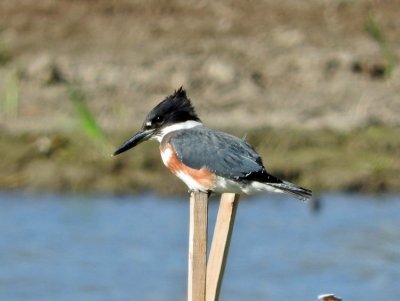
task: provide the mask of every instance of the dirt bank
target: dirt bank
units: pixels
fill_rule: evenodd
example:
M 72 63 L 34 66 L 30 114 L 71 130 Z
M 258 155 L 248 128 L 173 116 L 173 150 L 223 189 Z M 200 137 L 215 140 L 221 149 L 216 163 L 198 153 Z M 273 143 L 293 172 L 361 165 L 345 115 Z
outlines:
M 50 134 L 25 134 L 17 136 L 3 132 L 0 139 L 0 156 L 7 159 L 0 162 L 0 188 L 5 189 L 31 189 L 39 191 L 59 191 L 125 193 L 142 192 L 148 190 L 153 190 L 167 194 L 186 193 L 186 187 L 163 167 L 159 154 L 157 142 L 149 142 L 141 145 L 125 154 L 115 157 L 110 156 L 115 147 L 129 135 L 128 133 L 114 135 L 107 145 L 98 145 L 79 132 L 72 135 Z M 264 158 L 267 168 L 272 174 L 311 188 L 315 190 L 379 192 L 392 191 L 400 191 L 400 183 L 397 176 L 400 171 L 399 151 L 400 147 L 400 129 L 387 128 L 379 126 L 372 126 L 364 129 L 354 130 L 345 134 L 329 130 L 294 130 L 265 128 L 248 132 L 247 140 L 253 144 Z M 241 135 L 236 129 L 229 131 Z
M 99 124 L 108 134 L 108 143 L 116 145 L 124 138 L 122 134 L 137 128 L 150 108 L 182 84 L 186 88 L 204 122 L 210 126 L 252 136 L 261 153 L 268 154 L 267 164 L 279 174 L 322 189 L 371 190 L 400 190 L 393 178 L 399 171 L 397 140 L 400 123 L 400 71 L 398 60 L 400 49 L 399 1 L 251 1 L 241 2 L 219 1 L 107 1 L 103 0 L 55 1 L 46 0 L 33 2 L 17 0 L 0 2 L 0 119 L 2 166 L 0 187 L 33 187 L 37 189 L 132 191 L 160 183 L 160 191 L 174 190 L 170 183 L 161 179 L 167 178 L 156 152 L 156 147 L 141 149 L 147 154 L 112 160 L 95 151 L 77 126 L 75 108 L 71 103 L 67 88 L 72 85 L 84 91 L 86 102 Z M 34 150 L 50 143 L 58 146 L 49 153 Z M 304 139 L 311 144 L 299 146 L 292 142 Z

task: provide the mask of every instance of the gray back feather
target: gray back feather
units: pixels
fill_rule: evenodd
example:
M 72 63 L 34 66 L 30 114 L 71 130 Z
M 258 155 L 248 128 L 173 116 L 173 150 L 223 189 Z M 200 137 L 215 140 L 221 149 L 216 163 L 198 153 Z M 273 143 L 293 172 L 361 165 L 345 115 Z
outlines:
M 234 180 L 244 178 L 250 174 L 264 171 L 263 163 L 260 157 L 250 145 L 243 140 L 231 135 L 218 131 L 214 131 L 202 126 L 198 126 L 193 128 L 181 131 L 172 132 L 169 138 L 171 143 L 175 149 L 180 160 L 186 165 L 192 168 L 197 169 L 205 167 L 217 175 Z

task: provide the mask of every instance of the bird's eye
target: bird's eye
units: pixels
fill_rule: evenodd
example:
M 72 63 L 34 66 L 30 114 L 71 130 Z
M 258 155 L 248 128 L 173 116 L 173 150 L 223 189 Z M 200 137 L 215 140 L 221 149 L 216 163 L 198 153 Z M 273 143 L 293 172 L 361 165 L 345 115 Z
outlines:
M 155 120 L 156 123 L 159 123 L 163 122 L 163 118 L 161 116 L 157 115 L 154 120 Z

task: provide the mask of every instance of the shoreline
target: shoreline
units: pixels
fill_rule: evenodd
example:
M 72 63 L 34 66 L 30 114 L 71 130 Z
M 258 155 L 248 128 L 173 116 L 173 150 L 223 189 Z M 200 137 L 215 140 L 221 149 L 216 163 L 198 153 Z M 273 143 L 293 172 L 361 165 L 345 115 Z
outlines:
M 145 143 L 119 157 L 110 157 L 113 150 L 129 133 L 113 133 L 113 138 L 101 142 L 92 140 L 83 134 L 74 132 L 58 133 L 11 133 L 2 131 L 0 141 L 0 153 L 2 157 L 0 172 L 0 190 L 27 190 L 45 192 L 96 193 L 125 194 L 140 193 L 151 191 L 162 195 L 182 195 L 187 192 L 186 186 L 168 171 L 161 162 L 157 142 Z M 262 128 L 248 131 L 246 140 L 256 148 L 270 173 L 281 178 L 309 188 L 316 192 L 321 191 L 383 193 L 400 192 L 400 183 L 395 180 L 400 171 L 400 160 L 398 154 L 400 147 L 400 127 L 393 128 L 380 125 L 372 125 L 367 127 L 346 132 L 341 132 L 330 130 L 311 130 Z M 240 137 L 235 131 L 225 130 Z

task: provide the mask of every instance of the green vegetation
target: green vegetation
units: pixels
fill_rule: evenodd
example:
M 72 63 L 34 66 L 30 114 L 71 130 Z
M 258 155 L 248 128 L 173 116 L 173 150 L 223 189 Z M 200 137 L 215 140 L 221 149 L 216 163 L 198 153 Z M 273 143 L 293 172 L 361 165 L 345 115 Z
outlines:
M 388 42 L 384 33 L 381 27 L 373 15 L 370 13 L 365 24 L 365 28 L 366 32 L 370 35 L 370 37 L 376 41 L 380 47 L 384 61 L 385 67 L 385 75 L 390 76 L 395 66 L 396 61 L 395 57 L 395 53 L 394 51 Z
M 0 36 L 0 66 L 3 66 L 10 62 L 12 60 L 12 56 L 10 51 L 6 45 L 5 45 Z
M 85 96 L 82 90 L 72 86 L 68 86 L 68 91 L 69 99 L 73 105 L 75 110 L 79 126 L 79 130 L 84 133 L 94 144 L 100 148 L 103 153 L 110 153 L 111 148 L 102 129 L 101 129 L 86 103 Z
M 354 191 L 373 191 L 396 190 L 400 188 L 395 179 L 396 172 L 400 170 L 399 152 L 400 148 L 400 129 L 377 126 L 371 126 L 366 128 L 354 130 L 350 132 L 342 133 L 329 130 L 309 131 L 290 130 L 274 131 L 265 139 L 260 140 L 258 147 L 268 160 L 271 172 L 277 171 L 287 178 L 304 183 L 316 189 L 328 189 Z M 255 137 L 262 137 L 262 133 L 258 132 Z
M 16 69 L 12 69 L 6 76 L 4 80 L 4 94 L 0 96 L 0 116 L 9 118 L 13 118 L 17 116 L 19 107 L 19 82 L 18 73 Z
M 0 164 L 0 188 L 32 188 L 44 190 L 73 191 L 92 191 L 126 193 L 153 190 L 166 194 L 184 193 L 188 190 L 176 177 L 170 174 L 161 162 L 157 142 L 144 143 L 127 153 L 117 157 L 110 157 L 109 153 L 92 151 L 94 141 L 83 139 L 80 133 L 39 135 L 28 134 L 16 136 L 1 132 L 0 139 L 0 155 L 3 159 Z M 400 172 L 400 128 L 390 128 L 376 125 L 347 132 L 338 132 L 330 130 L 308 130 L 263 128 L 249 132 L 246 140 L 253 144 L 264 159 L 267 168 L 271 173 L 315 190 L 379 192 L 390 191 L 400 191 L 398 176 Z M 115 148 L 122 141 L 128 137 L 129 133 L 114 133 L 113 144 Z M 244 134 L 230 131 L 239 136 Z

